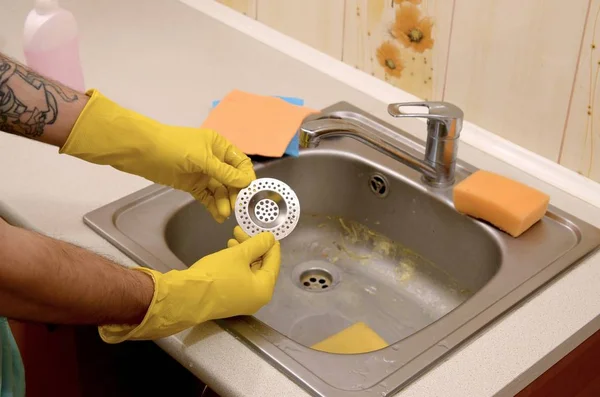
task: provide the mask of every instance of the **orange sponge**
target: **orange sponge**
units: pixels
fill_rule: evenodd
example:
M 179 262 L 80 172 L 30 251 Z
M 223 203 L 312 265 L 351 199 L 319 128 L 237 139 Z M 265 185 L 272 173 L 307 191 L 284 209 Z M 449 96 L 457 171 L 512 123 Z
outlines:
M 486 171 L 480 170 L 474 173 L 456 185 L 453 190 L 455 208 L 460 212 L 478 219 L 484 220 L 514 237 L 518 237 L 542 218 L 547 210 L 550 198 L 547 194 L 533 188 L 500 175 Z

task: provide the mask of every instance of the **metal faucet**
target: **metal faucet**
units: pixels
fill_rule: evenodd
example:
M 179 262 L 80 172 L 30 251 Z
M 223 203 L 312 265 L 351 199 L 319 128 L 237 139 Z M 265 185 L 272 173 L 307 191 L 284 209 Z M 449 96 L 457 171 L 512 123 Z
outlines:
M 396 103 L 388 105 L 388 113 L 394 117 L 427 118 L 427 136 L 424 159 L 418 158 L 393 144 L 386 141 L 370 130 L 351 120 L 332 116 L 314 115 L 307 118 L 300 127 L 300 143 L 303 148 L 317 147 L 321 139 L 331 137 L 350 137 L 360 141 L 418 171 L 422 173 L 424 182 L 435 187 L 445 187 L 453 184 L 457 155 L 458 143 L 464 116 L 462 110 L 456 106 L 445 102 L 416 102 Z M 428 113 L 402 113 L 401 108 L 419 106 L 428 108 Z

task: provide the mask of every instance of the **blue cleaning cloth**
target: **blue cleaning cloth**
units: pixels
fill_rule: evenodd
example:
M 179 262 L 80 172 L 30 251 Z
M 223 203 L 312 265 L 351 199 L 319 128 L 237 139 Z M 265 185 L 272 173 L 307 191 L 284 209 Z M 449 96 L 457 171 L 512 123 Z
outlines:
M 295 157 L 299 157 L 299 137 L 296 133 L 286 148 L 284 154 Z M 295 105 L 300 106 L 304 106 L 304 100 L 299 98 L 291 97 L 275 96 L 284 100 L 289 103 Z M 220 100 L 214 100 L 212 103 L 212 109 L 220 103 Z

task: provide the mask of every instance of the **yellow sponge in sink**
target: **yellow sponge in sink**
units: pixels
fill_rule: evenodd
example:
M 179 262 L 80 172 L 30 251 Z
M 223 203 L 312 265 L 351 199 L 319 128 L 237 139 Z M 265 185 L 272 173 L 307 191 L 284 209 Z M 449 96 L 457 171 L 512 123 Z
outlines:
M 518 237 L 541 219 L 547 211 L 550 198 L 547 194 L 509 178 L 485 170 L 478 170 L 455 186 L 453 190 L 454 204 L 457 211 L 478 219 L 484 220 L 514 237 Z
M 384 339 L 379 336 L 376 332 L 363 322 L 358 322 L 341 331 L 311 346 L 313 349 L 331 353 L 344 354 L 356 354 L 369 352 L 381 349 L 388 346 Z

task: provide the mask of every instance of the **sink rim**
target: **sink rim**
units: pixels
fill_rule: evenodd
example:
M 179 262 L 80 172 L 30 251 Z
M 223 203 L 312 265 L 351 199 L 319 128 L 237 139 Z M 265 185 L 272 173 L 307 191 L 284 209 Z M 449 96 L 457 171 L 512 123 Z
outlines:
M 402 366 L 402 368 L 384 379 L 383 383 L 400 385 L 389 389 L 397 392 L 430 368 L 438 363 L 440 359 L 471 340 L 501 318 L 503 314 L 512 309 L 526 298 L 545 286 L 545 284 L 598 250 L 598 245 L 584 256 L 573 255 L 573 249 L 497 301 L 452 331 L 441 337 L 427 349 Z M 339 355 L 315 351 L 291 340 L 253 317 L 239 317 L 214 321 L 220 326 L 288 376 L 293 373 L 291 379 L 316 395 L 332 396 L 345 395 L 346 391 L 336 389 L 308 370 L 299 362 L 292 359 L 278 347 L 274 349 L 273 339 L 279 344 L 290 345 L 294 349 L 321 355 L 320 359 L 333 356 L 347 357 Z M 110 242 L 140 265 L 164 271 L 170 270 L 178 266 L 167 266 L 149 251 L 139 245 L 115 226 L 114 222 L 121 213 L 142 201 L 151 200 L 160 195 L 180 193 L 171 188 L 158 185 L 151 185 L 85 215 L 84 222 L 92 229 Z M 441 329 L 451 314 L 458 310 L 469 301 L 477 299 L 478 293 L 485 293 L 492 279 L 485 286 L 457 308 L 416 333 L 382 350 L 355 355 L 363 360 L 398 345 L 411 343 L 415 336 L 436 325 Z M 193 198 L 190 197 L 180 203 L 180 208 L 193 202 Z M 188 267 L 176 258 L 182 270 Z M 444 341 L 448 349 L 440 345 L 439 341 Z M 573 260 L 573 265 L 563 265 Z M 370 395 L 368 388 L 364 395 Z M 564 268 L 556 273 L 556 268 Z M 264 335 L 269 335 L 270 339 L 266 339 Z M 537 285 L 530 289 L 530 284 Z M 263 336 L 257 330 L 264 332 Z
M 577 235 L 578 240 L 574 247 L 552 262 L 544 266 L 538 273 L 519 283 L 513 290 L 500 294 L 499 298 L 468 317 L 469 310 L 478 294 L 486 295 L 496 286 L 499 273 L 507 270 L 504 256 L 499 270 L 485 286 L 457 308 L 414 334 L 381 350 L 352 356 L 355 368 L 359 368 L 363 361 L 372 361 L 391 349 L 396 353 L 400 351 L 392 348 L 414 344 L 414 340 L 430 338 L 435 342 L 428 344 L 398 369 L 372 385 L 353 394 L 379 396 L 383 392 L 392 394 L 407 386 L 410 382 L 434 365 L 443 357 L 469 341 L 500 318 L 508 311 L 564 272 L 597 250 L 600 243 L 600 230 L 550 205 L 548 215 L 566 224 Z M 344 395 L 348 392 L 335 387 L 305 367 L 303 356 L 318 357 L 318 361 L 326 363 L 325 367 L 339 367 L 341 360 L 348 362 L 348 357 L 316 351 L 305 347 L 280 334 L 253 317 L 215 320 L 222 327 L 281 370 L 311 394 L 333 396 Z M 153 253 L 136 243 L 117 227 L 118 216 L 141 202 L 146 202 L 164 194 L 182 194 L 170 188 L 157 185 L 152 185 L 86 214 L 83 219 L 87 225 L 141 265 L 149 266 L 162 271 L 171 270 L 173 266 L 166 267 Z M 406 183 L 412 183 L 426 193 L 447 202 L 453 202 L 448 189 L 433 191 L 427 187 L 419 184 L 419 175 L 403 169 L 400 173 Z M 331 111 L 350 110 L 357 113 L 362 117 L 371 117 L 343 101 L 329 108 Z M 465 177 L 476 169 L 468 164 L 460 162 L 457 166 L 457 176 Z M 337 141 L 301 153 L 316 152 L 326 153 L 331 147 L 336 148 L 341 144 Z M 506 235 L 489 226 L 481 225 L 502 242 L 507 239 Z M 171 207 L 168 211 L 173 212 L 193 201 L 191 196 L 179 201 L 177 208 Z M 377 166 L 384 167 L 386 163 L 400 168 L 393 160 L 380 158 Z M 458 317 L 461 325 L 449 327 L 449 331 L 443 331 L 448 323 L 452 323 Z M 414 149 L 416 140 L 404 133 L 403 137 L 411 141 L 410 148 Z M 269 166 L 270 162 L 256 164 L 256 170 Z M 389 124 L 377 120 L 384 127 L 396 132 Z M 187 268 L 179 260 L 180 268 Z M 380 359 L 377 364 L 382 368 Z

